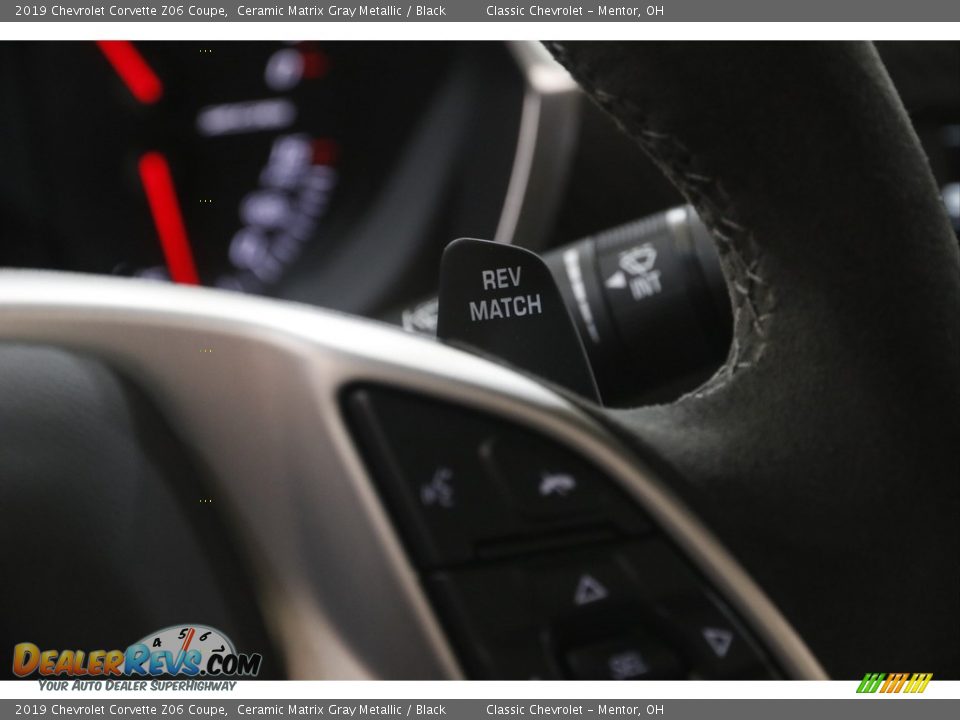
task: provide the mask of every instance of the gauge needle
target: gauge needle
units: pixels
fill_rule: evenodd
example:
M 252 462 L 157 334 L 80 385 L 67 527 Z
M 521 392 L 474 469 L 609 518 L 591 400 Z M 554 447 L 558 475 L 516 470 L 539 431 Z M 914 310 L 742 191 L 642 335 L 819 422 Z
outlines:
M 196 267 L 177 197 L 169 165 L 163 154 L 152 150 L 141 157 L 138 166 L 139 173 L 160 242 L 171 279 L 176 283 L 196 285 L 200 284 Z
M 191 642 L 196 632 L 195 628 L 191 627 L 185 638 L 181 648 L 181 652 L 184 652 L 188 650 Z
M 97 46 L 134 97 L 143 104 L 151 104 L 156 102 L 163 96 L 163 86 L 159 78 L 134 45 L 128 41 L 97 41 Z

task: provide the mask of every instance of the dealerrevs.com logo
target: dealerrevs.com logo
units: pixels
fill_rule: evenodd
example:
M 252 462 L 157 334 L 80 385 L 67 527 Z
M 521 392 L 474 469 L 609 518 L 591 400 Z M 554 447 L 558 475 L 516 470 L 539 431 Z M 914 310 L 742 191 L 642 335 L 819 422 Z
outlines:
M 19 643 L 14 647 L 13 673 L 22 678 L 37 674 L 42 677 L 94 678 L 179 676 L 196 677 L 257 677 L 262 661 L 261 653 L 238 653 L 230 639 L 222 632 L 204 625 L 194 624 L 168 627 L 150 634 L 123 650 L 42 649 L 30 642 Z

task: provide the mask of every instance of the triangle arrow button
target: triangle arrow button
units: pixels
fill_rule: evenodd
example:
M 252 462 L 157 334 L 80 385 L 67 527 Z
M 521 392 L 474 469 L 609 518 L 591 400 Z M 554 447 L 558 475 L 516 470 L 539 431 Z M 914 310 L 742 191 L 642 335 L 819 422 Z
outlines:
M 718 658 L 722 659 L 726 657 L 729 651 L 734 638 L 733 633 L 729 630 L 724 628 L 706 627 L 702 631 L 703 637 L 714 653 Z
M 580 606 L 602 600 L 609 596 L 609 592 L 605 586 L 589 574 L 585 574 L 580 577 L 578 582 L 574 597 L 574 601 L 575 605 Z

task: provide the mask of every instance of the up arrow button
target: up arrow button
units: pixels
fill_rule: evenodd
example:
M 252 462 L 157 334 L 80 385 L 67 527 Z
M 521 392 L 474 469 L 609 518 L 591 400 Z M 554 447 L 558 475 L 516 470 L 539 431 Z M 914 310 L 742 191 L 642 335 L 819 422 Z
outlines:
M 441 263 L 437 335 L 442 340 L 497 357 L 592 400 L 599 401 L 598 391 L 580 336 L 548 267 L 536 254 L 519 247 L 475 239 L 458 239 L 446 248 Z

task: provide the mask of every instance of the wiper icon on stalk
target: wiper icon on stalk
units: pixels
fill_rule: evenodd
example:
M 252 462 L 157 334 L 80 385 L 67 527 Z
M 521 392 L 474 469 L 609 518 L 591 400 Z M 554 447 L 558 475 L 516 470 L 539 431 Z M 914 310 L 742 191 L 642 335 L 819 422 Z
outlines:
M 575 478 L 571 475 L 564 473 L 554 473 L 544 472 L 541 476 L 541 481 L 539 485 L 539 494 L 544 497 L 555 496 L 564 497 L 576 489 L 577 485 Z

